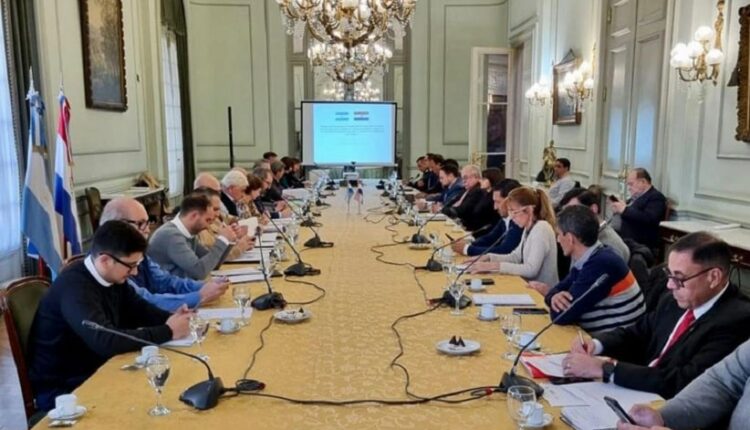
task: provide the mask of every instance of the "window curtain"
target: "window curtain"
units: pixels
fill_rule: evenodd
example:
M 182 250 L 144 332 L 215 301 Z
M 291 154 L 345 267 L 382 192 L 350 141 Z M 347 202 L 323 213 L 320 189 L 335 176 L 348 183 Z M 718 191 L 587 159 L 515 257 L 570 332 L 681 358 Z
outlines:
M 176 38 L 177 56 L 180 92 L 181 115 L 183 144 L 184 186 L 183 194 L 187 194 L 192 191 L 192 187 L 195 177 L 195 169 L 191 114 L 187 37 L 186 18 L 183 0 L 161 0 L 161 14 L 162 24 L 175 34 Z

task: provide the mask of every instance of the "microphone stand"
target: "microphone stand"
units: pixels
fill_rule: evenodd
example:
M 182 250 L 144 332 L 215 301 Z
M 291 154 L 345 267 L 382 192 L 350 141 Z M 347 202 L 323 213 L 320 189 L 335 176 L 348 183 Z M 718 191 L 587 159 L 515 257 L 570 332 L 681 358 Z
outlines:
M 320 270 L 316 269 L 302 261 L 301 256 L 287 236 L 272 219 L 269 219 L 271 223 L 275 226 L 284 240 L 290 247 L 296 256 L 297 262 L 284 270 L 284 274 L 288 276 L 307 276 L 320 274 Z
M 575 300 L 571 304 L 568 308 L 559 314 L 555 318 L 534 336 L 527 344 L 523 345 L 517 355 L 509 372 L 504 373 L 496 391 L 505 393 L 511 386 L 520 385 L 527 386 L 531 388 L 536 392 L 537 396 L 541 396 L 545 390 L 542 387 L 531 379 L 516 374 L 516 370 L 521 356 L 542 334 L 561 319 L 565 314 L 590 293 L 598 288 L 609 278 L 609 274 L 603 273 L 591 286 L 591 287 Z
M 451 241 L 435 249 L 429 258 L 425 266 L 420 269 L 424 269 L 435 272 L 444 270 L 442 264 L 435 260 L 434 259 L 436 253 L 446 247 L 451 245 L 472 235 L 473 234 L 484 231 L 491 227 L 491 225 L 486 225 L 476 230 Z
M 429 239 L 421 234 L 422 231 L 427 224 L 434 219 L 438 215 L 442 212 L 436 212 L 426 220 L 425 220 L 424 224 L 420 226 L 415 234 L 411 238 L 411 243 L 416 244 L 424 244 L 431 243 Z
M 333 242 L 326 242 L 322 241 L 317 231 L 313 227 L 312 225 L 305 225 L 304 222 L 299 225 L 309 228 L 313 233 L 314 237 L 305 242 L 303 246 L 310 248 L 329 248 L 334 246 Z M 288 205 L 295 214 L 301 218 L 305 217 L 298 212 L 290 202 L 288 202 Z
M 278 308 L 282 309 L 286 306 L 286 302 L 281 293 L 274 292 L 271 285 L 263 254 L 263 249 L 262 240 L 259 240 L 260 255 L 260 259 L 264 281 L 266 283 L 268 292 L 257 297 L 250 303 L 252 307 L 258 310 L 265 310 L 273 308 Z M 257 236 L 260 238 L 260 228 Z
M 225 391 L 222 381 L 219 377 L 215 377 L 210 367 L 206 361 L 198 356 L 136 337 L 120 331 L 103 326 L 95 322 L 88 320 L 83 320 L 82 325 L 87 328 L 96 331 L 101 331 L 125 338 L 141 344 L 157 346 L 162 349 L 178 354 L 186 356 L 201 362 L 206 368 L 208 373 L 208 380 L 200 382 L 190 387 L 180 395 L 179 400 L 188 405 L 197 409 L 202 410 L 210 409 L 216 406 L 219 398 Z

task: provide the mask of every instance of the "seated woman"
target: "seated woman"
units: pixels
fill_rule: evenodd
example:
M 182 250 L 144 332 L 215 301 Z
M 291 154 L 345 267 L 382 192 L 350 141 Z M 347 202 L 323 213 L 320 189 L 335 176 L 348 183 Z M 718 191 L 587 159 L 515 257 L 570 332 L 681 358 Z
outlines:
M 304 183 L 298 177 L 301 166 L 300 160 L 290 157 L 283 157 L 281 160 L 285 167 L 285 172 L 279 181 L 281 187 L 285 189 L 300 188 L 304 188 Z
M 506 255 L 488 254 L 482 257 L 469 269 L 472 273 L 483 272 L 493 272 L 520 276 L 528 281 L 537 281 L 556 286 L 559 280 L 557 272 L 557 256 L 556 237 L 554 229 L 555 221 L 552 206 L 544 191 L 527 187 L 521 187 L 513 190 L 509 195 L 507 201 L 508 212 L 513 222 L 524 230 L 522 236 L 521 242 L 512 253 Z
M 463 226 L 469 231 L 473 232 L 488 226 L 494 226 L 500 218 L 498 213 L 494 210 L 491 192 L 491 188 L 486 189 L 480 185 L 484 183 L 489 185 L 489 181 L 482 181 L 481 172 L 478 166 L 474 165 L 467 165 L 462 169 L 461 176 L 465 189 L 464 193 L 454 204 L 443 207 L 442 212 L 449 217 L 459 219 Z M 477 232 L 477 236 L 482 235 Z

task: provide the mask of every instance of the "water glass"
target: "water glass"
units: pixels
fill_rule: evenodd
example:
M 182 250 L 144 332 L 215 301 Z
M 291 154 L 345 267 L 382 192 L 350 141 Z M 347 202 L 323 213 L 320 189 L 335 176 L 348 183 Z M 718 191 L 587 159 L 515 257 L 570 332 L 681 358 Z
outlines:
M 157 396 L 156 404 L 148 413 L 152 416 L 163 416 L 169 414 L 171 411 L 165 406 L 161 402 L 163 388 L 168 378 L 170 371 L 170 366 L 168 358 L 164 355 L 160 354 L 156 354 L 149 357 L 146 361 L 146 374 L 150 385 L 156 390 Z
M 521 317 L 519 314 L 511 313 L 510 314 L 506 314 L 501 317 L 501 329 L 506 338 L 509 343 L 512 342 L 516 334 L 521 328 Z M 511 361 L 515 360 L 516 354 L 509 349 L 503 354 L 503 358 Z
M 523 429 L 530 414 L 533 412 L 536 405 L 536 396 L 535 392 L 530 386 L 509 386 L 506 397 L 507 404 L 510 415 L 517 423 L 519 429 Z
M 195 313 L 189 317 L 189 326 L 192 337 L 199 347 L 199 354 L 196 355 L 204 360 L 208 360 L 209 356 L 203 353 L 202 342 L 204 341 L 209 329 L 209 322 L 203 319 L 196 313 Z
M 460 309 L 460 300 L 465 290 L 466 285 L 462 282 L 455 282 L 455 280 L 449 284 L 448 290 L 451 295 L 454 299 L 455 307 L 451 314 L 455 316 L 460 316 L 464 314 Z M 449 266 L 451 267 L 455 270 L 455 266 Z
M 240 314 L 240 325 L 243 326 L 247 325 L 245 317 L 244 310 L 247 304 L 250 299 L 250 291 L 247 285 L 238 284 L 233 287 L 232 295 L 235 303 L 239 308 Z

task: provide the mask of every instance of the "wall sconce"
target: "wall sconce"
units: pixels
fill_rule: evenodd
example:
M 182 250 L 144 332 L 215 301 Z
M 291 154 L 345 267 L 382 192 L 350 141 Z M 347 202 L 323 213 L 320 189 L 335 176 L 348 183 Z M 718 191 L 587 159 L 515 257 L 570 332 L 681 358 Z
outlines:
M 676 69 L 679 77 L 682 81 L 702 83 L 710 79 L 716 87 L 720 68 L 720 64 L 724 58 L 721 41 L 721 34 L 723 30 L 724 20 L 723 12 L 725 0 L 718 0 L 717 5 L 718 14 L 713 29 L 707 26 L 701 26 L 695 31 L 694 40 L 688 43 L 677 43 L 671 52 L 670 66 Z M 710 43 L 713 38 L 713 48 Z
M 538 82 L 533 84 L 526 92 L 525 97 L 531 106 L 545 106 L 546 103 L 550 101 L 552 93 L 549 82 L 545 78 L 541 78 Z
M 583 61 L 578 68 L 573 71 L 566 74 L 562 82 L 558 86 L 559 91 L 565 93 L 570 100 L 571 104 L 579 106 L 588 99 L 592 98 L 594 85 L 593 70 L 591 63 L 587 61 Z

